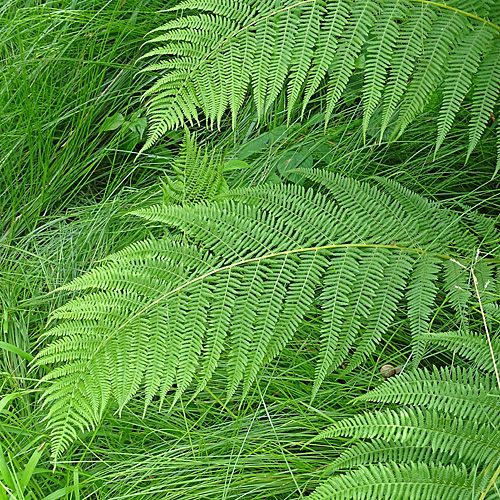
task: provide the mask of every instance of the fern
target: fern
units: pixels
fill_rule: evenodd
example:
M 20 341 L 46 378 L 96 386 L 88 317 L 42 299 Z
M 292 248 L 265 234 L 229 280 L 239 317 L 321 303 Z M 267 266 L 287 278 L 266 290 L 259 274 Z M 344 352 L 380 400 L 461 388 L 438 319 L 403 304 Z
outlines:
M 329 473 L 336 473 L 317 489 L 312 498 L 372 499 L 381 492 L 392 497 L 410 498 L 414 495 L 433 499 L 439 490 L 439 498 L 495 498 L 496 493 L 490 492 L 500 466 L 500 388 L 494 375 L 470 369 L 447 367 L 430 371 L 419 369 L 390 379 L 366 394 L 358 397 L 357 401 L 372 401 L 397 404 L 396 408 L 367 413 L 338 421 L 316 438 L 325 439 L 335 436 L 347 436 L 359 441 L 342 453 L 328 468 Z M 405 477 L 402 472 L 411 470 L 426 478 L 426 487 Z M 446 482 L 436 471 L 455 471 Z M 460 348 L 460 343 L 455 339 L 451 346 Z M 487 350 L 487 341 L 477 341 Z M 350 471 L 344 475 L 338 475 L 341 470 Z M 357 481 L 360 487 L 357 491 L 353 486 Z M 480 360 L 483 354 L 478 350 Z M 403 495 L 402 484 L 406 487 Z
M 425 449 L 430 446 L 433 451 L 445 452 L 455 457 L 455 461 L 471 464 L 480 464 L 484 467 L 491 463 L 494 468 L 499 465 L 500 456 L 499 433 L 494 427 L 488 424 L 479 424 L 473 421 L 456 418 L 434 411 L 408 408 L 404 410 L 388 410 L 372 413 L 367 413 L 348 419 L 342 420 L 322 433 L 319 438 L 323 439 L 340 435 L 351 436 L 356 439 L 369 438 L 377 443 L 382 440 L 391 445 L 395 443 L 410 444 L 416 449 Z M 369 459 L 376 463 L 394 460 L 385 454 L 383 447 L 379 447 L 379 453 L 372 453 Z M 349 468 L 357 464 L 353 457 L 360 450 L 352 447 L 349 451 Z M 362 447 L 362 452 L 363 464 L 366 459 L 366 450 Z M 346 459 L 344 454 L 339 460 L 340 464 Z M 417 456 L 412 456 L 412 461 L 418 461 Z
M 164 237 L 136 243 L 106 259 L 104 264 L 62 288 L 71 291 L 88 291 L 57 310 L 51 318 L 58 323 L 45 334 L 53 340 L 37 356 L 36 364 L 55 364 L 54 370 L 46 376 L 45 402 L 53 435 L 53 453 L 56 457 L 81 429 L 95 426 L 110 402 L 115 401 L 120 412 L 130 398 L 143 391 L 145 409 L 155 395 L 173 405 L 191 385 L 199 392 L 208 384 L 223 355 L 229 398 L 241 387 L 246 395 L 264 365 L 278 355 L 306 320 L 314 316 L 321 324 L 320 347 L 312 398 L 329 373 L 351 358 L 355 367 L 374 351 L 398 315 L 408 315 L 415 360 L 422 354 L 425 343 L 422 336 L 432 329 L 428 320 L 441 310 L 439 294 L 453 294 L 452 282 L 436 280 L 452 257 L 465 259 L 473 250 L 463 253 L 464 246 L 477 247 L 483 234 L 470 231 L 457 214 L 437 207 L 391 183 L 392 189 L 402 200 L 411 199 L 407 206 L 390 194 L 372 185 L 321 171 L 304 171 L 319 188 L 307 188 L 291 185 L 265 186 L 227 191 L 216 160 L 209 158 L 188 136 L 186 146 L 175 166 L 177 179 L 167 181 L 164 204 L 134 211 L 135 215 L 166 227 Z M 443 220 L 438 238 L 433 231 L 419 233 L 419 227 L 433 226 L 442 214 Z M 471 309 L 471 302 L 466 299 L 461 308 Z M 425 205 L 426 211 L 413 210 Z
M 285 89 L 289 120 L 299 107 L 302 112 L 319 89 L 325 87 L 325 118 L 327 123 L 360 59 L 364 58 L 364 80 L 362 95 L 364 109 L 363 128 L 365 132 L 376 109 L 382 105 L 381 138 L 390 122 L 394 120 L 396 135 L 400 135 L 425 106 L 435 91 L 442 92 L 442 104 L 439 116 L 436 149 L 442 144 L 465 97 L 470 93 L 472 101 L 470 127 L 469 155 L 477 144 L 498 104 L 500 51 L 500 30 L 494 4 L 489 2 L 448 0 L 442 3 L 417 0 L 291 0 L 277 3 L 266 0 L 244 3 L 227 0 L 187 0 L 170 9 L 183 14 L 155 30 L 163 33 L 150 41 L 157 46 L 144 56 L 160 59 L 143 70 L 161 73 L 156 82 L 146 93 L 151 129 L 144 149 L 149 148 L 169 129 L 198 121 L 200 112 L 204 113 L 208 125 L 219 125 L 228 109 L 235 126 L 237 113 L 251 90 L 258 116 L 263 117 Z
M 450 500 L 469 500 L 473 498 L 478 498 L 479 489 L 475 486 L 476 472 L 467 473 L 464 467 L 433 465 L 415 464 L 403 465 L 392 462 L 391 466 L 377 465 L 362 467 L 352 473 L 335 477 L 317 489 L 310 500 L 342 500 L 367 498 L 384 500 L 388 498 L 418 500 L 424 498 Z M 496 493 L 483 497 L 489 499 L 496 498 Z
M 423 335 L 422 340 L 455 349 L 456 353 L 468 360 L 473 360 L 480 369 L 493 372 L 495 368 L 490 348 L 483 335 L 476 333 L 477 334 L 454 332 L 440 332 L 432 335 Z M 493 338 L 491 341 L 494 358 L 497 364 L 500 364 L 500 342 L 498 338 Z
M 222 175 L 222 168 L 220 160 L 216 158 L 209 158 L 208 153 L 197 146 L 195 138 L 186 131 L 181 150 L 177 159 L 173 162 L 172 167 L 176 175 L 175 179 L 168 177 L 165 178 L 163 191 L 165 203 L 185 205 L 207 200 L 211 200 L 217 195 L 227 189 L 227 185 Z
M 364 98 L 364 106 L 363 131 L 367 129 L 371 118 L 375 110 L 381 99 L 387 72 L 393 53 L 394 47 L 399 36 L 399 23 L 408 16 L 410 4 L 403 0 L 397 0 L 393 2 L 389 2 L 387 8 L 383 10 L 381 15 L 374 26 L 372 37 L 367 44 L 365 76 L 365 84 L 363 88 Z
M 500 390 L 496 385 L 493 377 L 484 375 L 480 372 L 456 367 L 443 368 L 439 369 L 435 367 L 431 371 L 420 369 L 407 373 L 401 373 L 398 377 L 394 377 L 370 392 L 357 398 L 360 401 L 373 401 L 403 405 L 420 406 L 453 415 L 462 419 L 467 418 L 480 423 L 490 424 L 496 427 L 500 426 L 500 415 L 498 411 L 499 404 Z

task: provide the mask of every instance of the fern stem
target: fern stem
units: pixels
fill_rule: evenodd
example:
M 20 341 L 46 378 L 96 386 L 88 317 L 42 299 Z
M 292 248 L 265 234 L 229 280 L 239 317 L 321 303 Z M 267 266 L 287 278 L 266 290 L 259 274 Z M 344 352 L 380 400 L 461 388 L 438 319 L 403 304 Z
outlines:
M 101 351 L 108 341 L 110 340 L 121 330 L 152 307 L 168 297 L 182 290 L 188 286 L 203 280 L 217 273 L 225 270 L 229 270 L 235 267 L 247 264 L 277 257 L 310 252 L 317 252 L 323 250 L 328 250 L 344 248 L 373 248 L 406 251 L 423 255 L 427 253 L 425 249 L 406 247 L 395 245 L 380 244 L 352 243 L 344 244 L 333 244 L 289 250 L 271 253 L 262 256 L 245 259 L 211 270 L 204 274 L 186 282 L 172 290 L 166 293 L 144 307 L 135 314 L 131 316 L 111 334 L 102 340 L 102 341 L 96 349 L 94 355 Z M 457 262 L 452 256 L 443 254 L 433 253 L 433 255 L 444 260 L 449 260 Z M 87 361 L 86 366 L 88 367 L 93 358 L 91 356 Z
M 430 0 L 410 0 L 410 2 L 415 3 L 420 3 L 428 5 L 432 5 L 436 7 L 446 9 L 454 12 L 459 13 L 465 16 L 483 23 L 491 27 L 500 33 L 500 26 L 488 20 L 476 15 L 466 11 L 441 3 Z
M 390 249 L 404 251 L 409 251 L 420 254 L 426 254 L 425 250 L 394 245 L 372 244 L 331 244 L 321 246 L 302 248 L 272 253 L 261 256 L 248 259 L 244 259 L 212 270 L 185 283 L 166 293 L 144 307 L 116 329 L 114 333 L 116 333 L 149 309 L 168 297 L 180 291 L 190 285 L 203 280 L 210 276 L 222 271 L 231 269 L 235 267 L 276 257 L 302 253 L 343 248 L 369 248 Z M 437 257 L 447 260 L 454 260 L 453 257 L 442 254 L 433 254 Z M 96 350 L 98 352 L 111 336 L 103 340 Z
M 496 482 L 497 479 L 500 474 L 500 466 L 498 466 L 495 472 L 492 476 L 486 488 L 482 493 L 479 499 L 477 500 L 483 500 L 485 499 L 487 494 L 491 488 Z

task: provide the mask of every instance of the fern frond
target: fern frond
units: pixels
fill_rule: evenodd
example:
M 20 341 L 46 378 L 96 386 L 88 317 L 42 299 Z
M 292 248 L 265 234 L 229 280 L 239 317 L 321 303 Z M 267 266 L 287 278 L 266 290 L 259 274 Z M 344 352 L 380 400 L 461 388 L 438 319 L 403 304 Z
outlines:
M 169 11 L 200 10 L 209 10 L 216 14 L 221 15 L 241 21 L 243 21 L 255 15 L 255 10 L 252 5 L 253 2 L 244 2 L 237 0 L 230 3 L 219 0 L 185 0 L 168 9 Z M 163 30 L 169 29 L 169 23 L 159 28 Z
M 388 69 L 393 53 L 394 47 L 399 36 L 400 22 L 407 17 L 411 4 L 405 0 L 392 0 L 385 3 L 385 8 L 373 27 L 372 34 L 373 38 L 367 42 L 367 63 L 364 73 L 365 83 L 363 87 L 363 101 L 364 107 L 363 128 L 365 134 L 371 118 L 381 98 Z
M 213 158 L 209 158 L 207 151 L 197 146 L 196 139 L 186 131 L 180 152 L 172 167 L 178 176 L 175 181 L 167 177 L 165 178 L 164 189 L 164 202 L 174 204 L 194 204 L 198 202 L 214 199 L 226 186 L 222 174 L 221 162 L 217 157 Z
M 340 38 L 336 52 L 331 64 L 330 70 L 331 76 L 328 80 L 327 89 L 325 119 L 327 123 L 333 111 L 334 107 L 342 95 L 347 85 L 349 79 L 354 70 L 355 62 L 359 55 L 368 37 L 371 26 L 375 23 L 375 15 L 379 7 L 373 0 L 367 0 L 362 2 L 350 3 L 351 10 L 351 14 Z
M 462 480 L 471 474 L 467 481 L 473 498 L 488 498 L 487 489 L 495 479 L 500 464 L 499 427 L 500 391 L 493 376 L 484 375 L 476 371 L 448 367 L 440 369 L 411 371 L 390 379 L 368 393 L 358 397 L 357 401 L 374 401 L 397 404 L 398 409 L 371 412 L 338 421 L 319 435 L 318 439 L 339 436 L 345 436 L 363 440 L 348 448 L 327 468 L 328 472 L 356 469 L 346 475 L 335 475 L 316 490 L 315 495 L 328 491 L 329 484 L 340 485 L 343 478 L 360 476 L 360 482 L 367 471 L 376 467 L 393 471 L 395 466 L 404 468 L 435 467 L 441 470 L 460 464 Z M 371 489 L 349 494 L 344 498 L 373 498 L 374 493 Z M 388 491 L 397 493 L 400 485 L 400 479 L 393 477 L 387 483 Z M 431 486 L 418 492 L 424 498 L 434 498 Z M 411 498 L 411 486 L 407 484 L 405 489 L 401 498 Z M 440 494 L 455 498 L 458 492 L 451 490 Z
M 423 110 L 431 94 L 435 90 L 443 72 L 443 68 L 447 68 L 447 61 L 450 54 L 463 38 L 470 28 L 466 19 L 457 12 L 443 10 L 438 16 L 424 44 L 422 55 L 419 59 L 412 81 L 409 83 L 404 102 L 401 107 L 399 116 L 396 125 L 400 136 L 416 115 Z
M 310 496 L 311 500 L 347 500 L 354 499 L 358 500 L 369 499 L 374 500 L 399 499 L 418 500 L 422 498 L 438 498 L 444 500 L 470 500 L 479 494 L 479 490 L 476 485 L 476 473 L 467 471 L 463 465 L 460 469 L 454 465 L 445 466 L 429 464 L 416 463 L 400 465 L 396 463 L 388 465 L 374 465 L 367 467 L 361 467 L 357 470 L 344 475 L 337 475 L 326 481 Z
M 258 261 L 251 265 L 244 279 L 247 285 L 244 290 L 244 294 L 239 293 L 240 297 L 234 311 L 234 319 L 232 323 L 232 333 L 230 341 L 230 356 L 228 362 L 228 395 L 232 396 L 243 378 L 248 362 L 248 354 L 253 336 L 253 331 L 252 326 L 255 322 L 258 316 L 259 298 L 263 291 L 263 281 L 266 269 L 265 266 Z
M 323 7 L 325 10 L 321 20 L 321 26 L 317 42 L 317 49 L 314 53 L 309 72 L 307 76 L 302 108 L 303 114 L 307 105 L 320 86 L 328 70 L 331 65 L 338 46 L 340 36 L 349 16 L 349 4 L 342 0 L 335 2 L 331 2 L 327 1 Z
M 403 294 L 403 290 L 407 284 L 409 274 L 413 263 L 412 259 L 406 252 L 401 251 L 396 253 L 387 254 L 387 262 L 383 268 L 383 276 L 378 289 L 373 299 L 373 306 L 366 320 L 366 326 L 360 335 L 359 340 L 355 342 L 356 347 L 356 351 L 350 358 L 346 373 L 349 373 L 356 369 L 381 340 L 384 333 L 387 332 L 396 314 L 397 307 L 401 300 Z
M 473 102 L 470 126 L 470 152 L 475 147 L 484 130 L 488 115 L 498 103 L 497 74 L 499 29 L 492 4 L 448 0 L 444 3 L 409 0 L 288 0 L 279 3 L 266 0 L 245 3 L 228 0 L 182 2 L 172 10 L 179 12 L 179 17 L 157 29 L 161 33 L 150 41 L 155 47 L 144 56 L 158 59 L 142 71 L 155 71 L 159 78 L 146 93 L 151 130 L 143 149 L 149 148 L 169 129 L 199 121 L 199 114 L 203 112 L 208 126 L 220 126 L 227 110 L 231 111 L 233 128 L 236 123 L 236 117 L 248 94 L 252 95 L 260 119 L 279 98 L 286 102 L 288 120 L 299 108 L 302 114 L 320 87 L 325 87 L 325 122 L 329 119 L 357 66 L 363 66 L 364 82 L 361 93 L 364 108 L 363 127 L 365 133 L 376 109 L 383 101 L 381 138 L 396 113 L 394 136 L 402 133 L 418 113 L 424 109 L 434 92 L 442 89 L 443 101 L 439 118 L 436 150 L 440 147 L 453 122 L 461 102 L 470 90 Z
M 329 171 L 316 169 L 312 170 L 297 169 L 296 171 L 305 177 L 327 188 L 331 197 L 349 214 L 349 226 L 359 239 L 366 242 L 375 240 L 379 242 L 396 242 L 410 245 L 415 243 L 417 227 L 404 211 L 400 203 L 392 197 L 380 191 L 374 186 L 364 183 L 360 184 L 353 180 Z M 379 224 L 370 225 L 370 232 L 364 232 L 364 228 L 368 228 L 367 220 L 375 218 Z M 372 210 L 376 204 L 378 210 Z
M 360 262 L 358 272 L 352 281 L 353 285 L 348 297 L 345 318 L 340 329 L 338 345 L 333 355 L 331 365 L 335 368 L 347 360 L 349 349 L 353 349 L 357 341 L 362 335 L 363 328 L 366 336 L 373 345 L 378 345 L 369 321 L 371 314 L 374 310 L 374 303 L 376 296 L 385 297 L 380 288 L 385 277 L 384 269 L 388 264 L 389 256 L 387 251 L 377 248 L 363 253 L 363 258 Z M 357 351 L 355 356 L 363 361 L 365 352 L 372 352 L 372 349 L 364 349 L 364 352 Z M 386 328 L 380 328 L 382 332 L 386 333 Z
M 323 310 L 321 340 L 322 341 L 320 359 L 315 375 L 315 385 L 313 389 L 313 397 L 316 393 L 328 373 L 334 366 L 334 362 L 340 364 L 341 360 L 338 354 L 339 338 L 349 302 L 349 297 L 359 272 L 359 253 L 357 249 L 351 249 L 347 248 L 334 257 L 331 262 L 331 269 L 324 278 L 325 289 L 319 299 L 324 303 Z M 345 349 L 346 345 L 340 343 L 341 351 Z
M 337 436 L 350 436 L 357 439 L 362 438 L 382 439 L 389 443 L 406 443 L 417 448 L 430 446 L 433 450 L 454 455 L 466 463 L 498 466 L 500 459 L 499 431 L 489 424 L 479 423 L 450 416 L 434 411 L 408 408 L 400 411 L 390 410 L 363 414 L 337 422 L 319 435 L 317 439 L 324 439 Z
M 450 246 L 463 255 L 469 257 L 473 257 L 468 252 L 472 248 L 477 247 L 478 241 L 471 232 L 464 233 L 461 228 L 464 222 L 464 214 L 445 209 L 435 202 L 426 199 L 412 192 L 400 184 L 390 179 L 379 177 L 375 177 L 376 182 L 382 186 L 387 193 L 401 204 L 406 215 L 415 228 L 415 243 L 421 245 L 425 243 L 430 248 L 441 248 Z M 482 237 L 489 233 L 480 231 Z M 488 242 L 491 235 L 487 237 Z
M 235 332 L 237 328 L 236 323 L 233 319 L 235 312 L 235 308 L 242 275 L 238 270 L 229 269 L 225 277 L 224 286 L 214 289 L 210 297 L 210 306 L 208 316 L 206 320 L 207 326 L 206 337 L 201 364 L 201 369 L 198 377 L 198 392 L 204 389 L 210 380 L 217 367 L 219 360 L 224 348 L 230 326 L 232 323 Z M 252 310 L 245 312 L 252 314 Z
M 490 424 L 497 427 L 500 425 L 500 391 L 492 375 L 484 375 L 477 371 L 466 370 L 458 367 L 439 368 L 434 368 L 432 372 L 420 369 L 391 378 L 376 388 L 357 398 L 361 401 L 373 401 L 405 405 L 421 406 L 450 414 L 462 419 L 468 419 L 481 423 Z
M 443 264 L 445 275 L 444 279 L 445 279 L 446 286 L 449 291 L 448 299 L 460 317 L 460 322 L 459 329 L 466 331 L 469 329 L 469 323 L 467 313 L 467 304 L 471 298 L 471 273 L 466 269 L 464 264 L 460 263 L 465 267 L 461 267 L 457 262 L 448 261 Z
M 440 260 L 430 255 L 423 255 L 415 264 L 411 273 L 407 292 L 408 310 L 408 316 L 411 330 L 414 341 L 414 347 L 413 351 L 415 358 L 411 361 L 417 366 L 423 354 L 424 346 L 423 342 L 418 340 L 418 337 L 430 331 L 430 320 L 436 296 L 438 290 L 436 283 L 440 269 Z
M 485 336 L 479 333 L 449 332 L 440 332 L 421 336 L 421 341 L 437 344 L 453 350 L 459 355 L 474 362 L 477 367 L 488 372 L 494 372 L 495 369 L 489 345 Z M 491 338 L 493 353 L 497 366 L 500 364 L 500 340 L 497 338 Z
M 476 73 L 480 63 L 480 58 L 485 46 L 487 47 L 494 35 L 493 31 L 484 25 L 480 25 L 465 37 L 460 47 L 455 50 L 453 55 L 450 59 L 448 73 L 445 79 L 445 84 L 443 90 L 443 101 L 438 122 L 438 133 L 436 143 L 436 151 L 439 149 L 452 126 L 453 121 L 458 110 L 461 102 L 469 90 L 472 83 L 472 77 Z M 482 103 L 486 99 L 482 96 Z
M 255 32 L 255 36 L 260 42 L 256 48 L 256 51 L 253 57 L 252 88 L 258 115 L 261 116 L 266 108 L 267 84 L 267 75 L 270 71 L 271 60 L 273 55 L 273 49 L 277 36 L 276 20 L 271 17 L 267 16 L 257 25 Z M 278 77 L 279 65 L 275 63 L 275 70 L 271 76 L 275 81 Z M 271 80 L 271 89 L 273 86 L 273 80 Z
M 336 472 L 342 470 L 348 471 L 363 466 L 381 464 L 389 464 L 393 463 L 402 464 L 409 464 L 417 462 L 424 463 L 439 462 L 440 465 L 448 465 L 453 462 L 452 457 L 448 454 L 433 449 L 430 445 L 424 446 L 413 445 L 412 443 L 391 442 L 389 443 L 384 439 L 374 439 L 369 442 L 362 442 L 352 446 L 342 453 L 340 457 L 327 467 L 327 472 Z
M 292 60 L 293 51 L 297 49 L 296 45 L 298 42 L 299 34 L 301 30 L 299 26 L 300 20 L 300 13 L 296 13 L 290 9 L 281 15 L 276 30 L 280 33 L 280 37 L 273 43 L 270 39 L 267 48 L 270 52 L 275 45 L 275 50 L 268 55 L 264 50 L 258 55 L 263 58 L 260 64 L 264 73 L 260 74 L 256 73 L 252 76 L 258 84 L 254 89 L 258 114 L 263 115 L 275 101 L 282 89 Z M 256 36 L 259 37 L 258 31 Z
M 156 394 L 162 402 L 172 390 L 171 405 L 192 385 L 197 392 L 205 388 L 224 356 L 230 398 L 240 386 L 248 393 L 265 363 L 275 358 L 305 323 L 313 317 L 320 325 L 320 347 L 313 390 L 313 398 L 324 379 L 344 361 L 353 359 L 354 367 L 372 354 L 398 315 L 408 315 L 415 334 L 414 359 L 420 356 L 430 317 L 441 315 L 437 292 L 446 297 L 455 281 L 435 279 L 444 260 L 465 258 L 456 251 L 470 243 L 477 249 L 478 235 L 450 211 L 440 212 L 440 208 L 392 185 L 397 198 L 371 184 L 309 170 L 310 179 L 320 184 L 320 190 L 293 185 L 263 186 L 215 194 L 220 177 L 202 173 L 211 164 L 204 152 L 186 156 L 187 149 L 174 167 L 181 182 L 168 205 L 159 205 L 134 211 L 137 216 L 169 227 L 162 238 L 138 242 L 106 259 L 102 265 L 63 288 L 87 293 L 64 304 L 52 317 L 57 323 L 44 337 L 54 339 L 37 355 L 36 364 L 53 364 L 56 368 L 45 377 L 46 399 L 54 431 L 56 456 L 81 425 L 96 426 L 109 401 L 115 400 L 120 411 L 130 398 L 142 393 L 145 409 Z M 445 226 L 450 218 L 456 223 L 454 240 L 434 242 L 432 231 L 419 235 L 417 229 L 438 221 Z M 474 316 L 474 296 L 460 297 L 461 306 Z M 481 281 L 491 279 L 488 266 L 478 273 Z M 457 314 L 451 305 L 445 314 Z
M 423 43 L 429 33 L 432 23 L 435 18 L 434 11 L 429 6 L 422 3 L 422 4 L 413 5 L 408 15 L 401 28 L 401 35 L 396 41 L 391 61 L 389 67 L 389 75 L 384 89 L 383 98 L 383 110 L 380 137 L 382 138 L 392 116 L 403 95 L 409 79 L 423 50 Z
M 289 75 L 290 83 L 288 89 L 288 118 L 290 119 L 293 109 L 303 91 L 303 86 L 309 70 L 314 53 L 314 49 L 319 35 L 320 27 L 321 15 L 325 13 L 324 0 L 319 0 L 314 2 L 304 4 L 298 9 L 297 16 L 300 20 L 297 28 L 293 50 L 293 60 L 290 69 Z
M 279 354 L 295 333 L 311 307 L 315 298 L 315 292 L 316 284 L 320 282 L 325 275 L 327 269 L 331 262 L 320 250 L 309 255 L 304 255 L 301 259 L 295 271 L 296 280 L 290 284 L 283 306 L 281 317 L 281 321 L 276 325 L 269 342 L 265 361 L 267 362 L 273 359 Z

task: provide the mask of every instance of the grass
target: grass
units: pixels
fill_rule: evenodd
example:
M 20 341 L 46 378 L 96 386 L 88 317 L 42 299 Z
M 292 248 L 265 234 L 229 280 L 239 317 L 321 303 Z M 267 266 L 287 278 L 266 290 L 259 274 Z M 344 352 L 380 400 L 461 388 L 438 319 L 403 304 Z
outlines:
M 101 258 L 156 230 L 126 215 L 130 207 L 152 202 L 160 193 L 158 178 L 170 172 L 168 163 L 178 148 L 183 133 L 174 132 L 147 154 L 137 157 L 145 127 L 140 96 L 150 77 L 137 71 L 145 35 L 167 19 L 166 3 L 158 0 L 63 0 L 55 1 L 7 0 L 0 8 L 0 56 L 4 69 L 0 86 L 0 328 L 0 500 L 111 499 L 197 498 L 202 499 L 284 499 L 305 497 L 320 481 L 327 466 L 347 442 L 339 437 L 335 445 L 304 445 L 333 420 L 368 407 L 351 405 L 352 397 L 381 382 L 378 371 L 382 364 L 405 362 L 407 339 L 404 319 L 394 327 L 394 337 L 361 369 L 344 380 L 341 374 L 331 374 L 311 407 L 310 398 L 317 330 L 312 320 L 298 340 L 263 374 L 243 404 L 224 401 L 224 380 L 217 380 L 193 402 L 185 397 L 181 405 L 168 412 L 153 406 L 143 418 L 141 403 L 133 401 L 119 418 L 110 410 L 99 429 L 82 436 L 54 471 L 49 461 L 43 411 L 38 404 L 37 371 L 31 370 L 28 361 L 44 341 L 43 334 L 49 314 L 68 297 L 54 290 L 96 264 Z M 251 103 L 244 108 L 235 130 L 199 131 L 199 139 L 227 158 L 244 160 L 249 167 L 228 173 L 229 183 L 237 185 L 294 180 L 293 167 L 329 165 L 331 169 L 361 178 L 385 174 L 456 209 L 468 205 L 490 215 L 498 215 L 499 177 L 495 175 L 495 141 L 487 134 L 466 165 L 467 137 L 459 123 L 434 159 L 431 120 L 436 120 L 432 108 L 397 143 L 378 145 L 376 123 L 365 144 L 360 129 L 361 116 L 357 101 L 344 102 L 326 130 L 318 123 L 319 103 L 313 103 L 308 119 L 287 127 L 285 112 L 277 105 L 267 121 L 257 124 Z M 441 354 L 433 352 L 427 363 L 439 362 Z M 13 345 L 27 354 L 24 358 L 13 352 Z
M 236 402 L 223 402 L 225 380 L 216 380 L 209 392 L 202 393 L 195 401 L 189 403 L 189 396 L 177 407 L 167 414 L 151 409 L 144 419 L 140 417 L 142 408 L 131 405 L 119 421 L 111 415 L 96 434 L 92 448 L 94 455 L 98 449 L 100 461 L 93 460 L 89 450 L 81 458 L 89 461 L 88 480 L 101 486 L 100 491 L 104 498 L 203 498 L 300 498 L 317 485 L 321 475 L 317 472 L 326 467 L 339 448 L 305 444 L 334 419 L 350 412 L 344 408 L 349 399 L 371 383 L 365 374 L 352 377 L 361 384 L 356 388 L 337 380 L 328 381 L 312 412 L 310 404 L 311 381 L 314 375 L 314 365 L 307 354 L 296 349 L 286 352 L 279 363 L 262 376 L 256 388 L 241 405 Z
M 107 253 L 145 235 L 147 230 L 123 217 L 130 206 L 150 195 L 150 187 L 170 154 L 167 148 L 135 164 L 130 159 L 140 139 L 140 90 L 148 78 L 138 78 L 135 64 L 145 35 L 165 17 L 157 13 L 164 2 L 134 1 L 128 3 L 88 1 L 36 2 L 15 0 L 3 4 L 0 11 L 1 55 L 4 70 L 0 95 L 1 122 L 0 195 L 0 304 L 3 346 L 16 346 L 27 353 L 35 352 L 49 314 L 63 299 L 53 290 L 90 267 Z M 26 360 L 4 348 L 0 352 L 1 394 L 15 396 L 2 409 L 0 438 L 6 461 L 14 474 L 21 474 L 36 450 L 47 438 L 37 405 L 36 372 L 30 371 Z M 13 495 L 17 498 L 76 498 L 74 469 L 52 471 L 45 451 L 27 486 Z M 108 131 L 106 121 L 119 110 L 130 123 Z

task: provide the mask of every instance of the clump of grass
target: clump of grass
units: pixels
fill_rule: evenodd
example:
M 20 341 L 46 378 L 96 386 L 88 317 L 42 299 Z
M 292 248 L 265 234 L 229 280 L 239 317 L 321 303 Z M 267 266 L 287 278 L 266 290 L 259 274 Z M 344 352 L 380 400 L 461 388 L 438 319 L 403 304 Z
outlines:
M 171 153 L 165 145 L 158 155 L 136 163 L 131 161 L 145 127 L 140 104 L 141 89 L 148 77 L 137 77 L 136 60 L 140 54 L 144 35 L 167 18 L 158 11 L 166 4 L 155 0 L 133 0 L 126 2 L 71 0 L 40 2 L 9 0 L 0 6 L 0 58 L 4 69 L 0 89 L 0 139 L 2 153 L 0 157 L 0 440 L 5 465 L 17 482 L 42 443 L 48 439 L 44 430 L 43 414 L 38 407 L 37 372 L 30 370 L 29 361 L 34 354 L 50 312 L 62 299 L 53 290 L 93 265 L 107 253 L 145 235 L 146 229 L 123 217 L 132 204 L 151 196 L 150 188 Z M 44 449 L 28 482 L 22 489 L 1 477 L 0 499 L 11 489 L 15 498 L 69 498 L 77 493 L 73 468 L 53 470 Z M 119 112 L 118 122 L 110 120 Z

